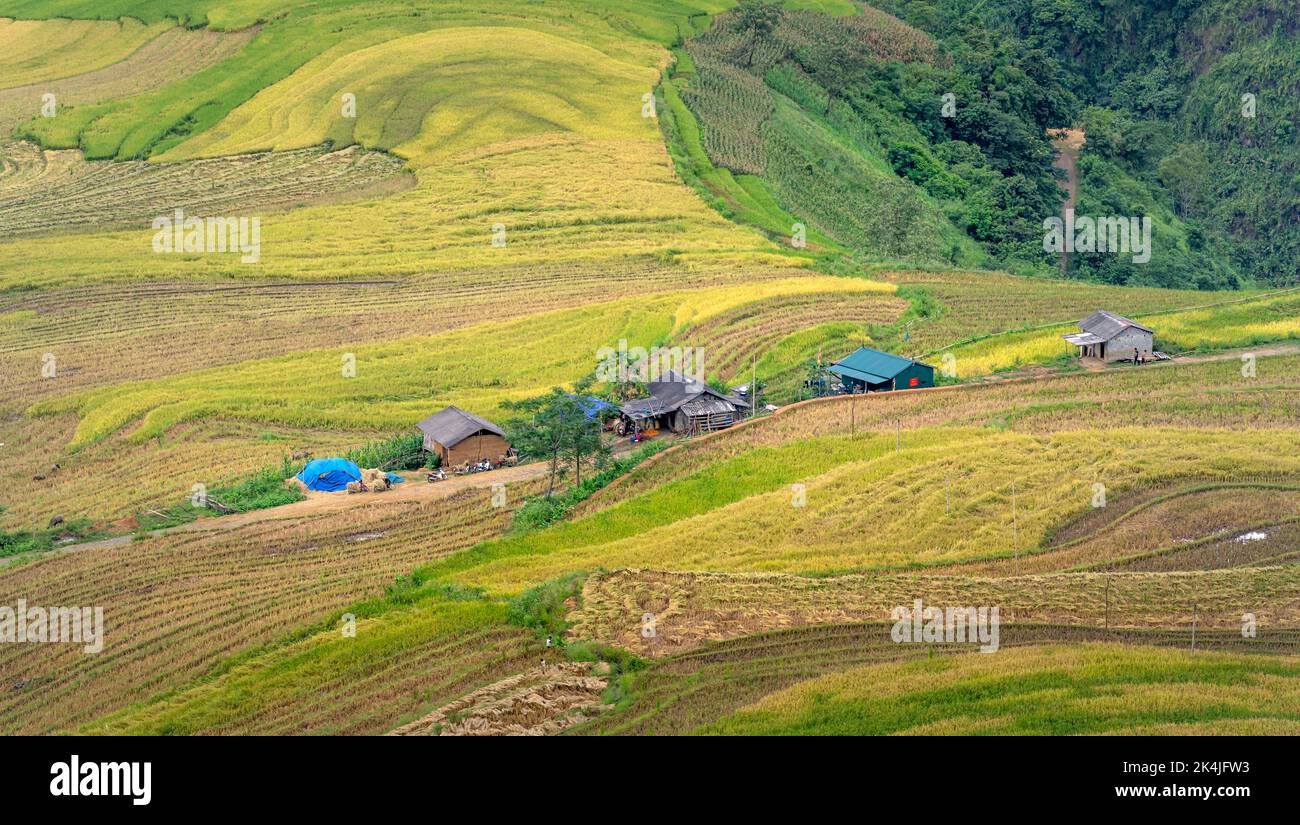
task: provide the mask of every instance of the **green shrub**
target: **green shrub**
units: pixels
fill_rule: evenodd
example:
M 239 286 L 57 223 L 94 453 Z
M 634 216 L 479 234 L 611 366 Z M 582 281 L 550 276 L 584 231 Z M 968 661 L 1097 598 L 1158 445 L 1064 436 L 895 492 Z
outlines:
M 349 451 L 343 456 L 362 467 L 389 470 L 413 470 L 425 466 L 426 460 L 431 458 L 435 463 L 430 466 L 437 466 L 437 456 L 427 456 L 423 448 L 423 437 L 421 433 L 395 435 L 388 439 L 369 443 L 361 447 Z
M 429 584 L 427 577 L 417 570 L 409 574 L 396 576 L 393 584 L 386 587 L 384 598 L 388 606 L 397 605 L 408 606 L 420 601 L 432 598 L 442 601 L 476 601 L 484 598 L 484 589 L 452 583 L 437 583 Z
M 611 664 L 618 673 L 626 673 L 644 668 L 646 664 L 644 660 L 629 651 L 602 642 L 588 641 L 579 641 L 567 645 L 565 649 L 567 657 L 574 662 L 593 662 L 602 661 Z
M 531 497 L 512 514 L 511 528 L 516 532 L 524 532 L 546 526 L 562 519 L 573 507 L 630 470 L 652 455 L 666 448 L 664 442 L 650 442 L 643 445 L 624 457 L 613 460 L 606 468 L 594 476 L 585 479 L 579 484 L 558 495 Z
M 564 619 L 567 608 L 565 602 L 570 599 L 579 600 L 587 572 L 576 572 L 554 580 L 548 581 L 526 590 L 511 600 L 507 610 L 507 621 L 516 626 L 533 630 L 540 639 L 550 635 L 559 641 L 568 627 Z
M 71 521 L 48 528 L 32 530 L 0 531 L 0 558 L 18 555 L 31 552 L 43 552 L 54 548 L 60 543 L 73 543 L 79 541 L 92 540 L 102 535 L 102 531 L 96 529 L 88 518 L 79 518 Z

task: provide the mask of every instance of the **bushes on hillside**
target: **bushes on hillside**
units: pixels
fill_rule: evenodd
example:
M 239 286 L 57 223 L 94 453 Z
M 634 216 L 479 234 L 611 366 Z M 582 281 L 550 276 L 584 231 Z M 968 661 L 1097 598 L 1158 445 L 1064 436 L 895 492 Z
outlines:
M 562 519 L 573 507 L 633 468 L 650 456 L 666 448 L 663 442 L 648 442 L 624 457 L 615 459 L 603 470 L 560 494 L 532 497 L 516 510 L 512 517 L 511 528 L 518 532 L 544 527 Z

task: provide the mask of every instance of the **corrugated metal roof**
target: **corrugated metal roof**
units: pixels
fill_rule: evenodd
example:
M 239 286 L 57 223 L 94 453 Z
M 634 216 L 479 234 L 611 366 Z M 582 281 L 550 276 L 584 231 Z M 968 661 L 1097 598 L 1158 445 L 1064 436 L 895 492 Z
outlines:
M 831 373 L 851 378 L 871 384 L 887 383 L 893 379 L 836 364 L 834 364 L 827 369 Z
M 1064 335 L 1063 338 L 1070 343 L 1076 345 L 1088 345 L 1101 343 L 1105 340 L 1089 332 L 1082 332 Z
M 673 412 L 687 404 L 702 398 L 718 399 L 734 410 L 746 408 L 750 405 L 745 400 L 719 392 L 705 383 L 668 370 L 663 380 L 652 382 L 647 385 L 651 394 L 649 398 L 637 399 L 624 403 L 621 408 L 624 414 L 636 420 L 663 415 Z
M 735 406 L 730 403 L 719 398 L 704 396 L 681 406 L 680 410 L 689 416 L 711 415 L 736 412 Z
M 449 406 L 415 425 L 429 437 L 445 447 L 450 448 L 480 431 L 486 431 L 505 438 L 505 432 L 491 422 L 454 406 Z
M 644 420 L 648 418 L 656 417 L 666 414 L 671 411 L 659 399 L 652 398 L 634 399 L 623 404 L 620 408 L 623 414 L 636 421 Z
M 899 356 L 864 347 L 862 347 L 849 355 L 833 363 L 830 371 L 834 372 L 833 367 L 839 366 L 875 376 L 874 384 L 892 379 L 912 365 L 921 363 Z
M 1107 341 L 1114 337 L 1127 328 L 1136 328 L 1151 334 L 1155 334 L 1153 330 L 1130 319 L 1102 310 L 1098 310 L 1079 323 L 1080 329 L 1098 337 L 1100 341 Z

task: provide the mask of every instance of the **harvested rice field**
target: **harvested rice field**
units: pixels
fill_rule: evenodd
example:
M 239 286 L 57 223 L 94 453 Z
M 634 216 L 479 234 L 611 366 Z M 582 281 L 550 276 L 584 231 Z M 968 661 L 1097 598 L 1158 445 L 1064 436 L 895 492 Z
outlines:
M 310 0 L 0 0 L 0 734 L 46 736 L 953 735 L 1295 735 L 1300 727 L 1300 304 L 1292 201 L 1278 183 L 1292 179 L 1296 34 L 1274 0 L 1235 10 L 1220 0 L 1164 8 L 1079 0 L 1060 15 L 1002 0 L 952 10 L 936 0 L 870 5 L 846 0 L 553 0 L 519 3 Z M 1152 218 L 1152 249 L 1051 251 L 1042 234 L 1064 207 L 1064 185 L 1077 212 Z M 1084 357 L 1064 339 L 1100 309 L 1113 315 L 1114 339 L 1170 356 L 1142 365 Z M 642 352 L 676 374 L 609 371 L 610 354 Z M 393 764 L 386 758 L 341 760 L 324 738 L 312 764 Z M 1064 165 L 1047 133 L 1065 127 L 1081 139 Z M 1258 117 L 1238 114 L 1240 87 L 1258 95 Z M 92 641 L 62 644 L 74 613 Z M 1119 18 L 1142 38 L 1099 37 Z M 853 352 L 875 367 L 837 365 Z

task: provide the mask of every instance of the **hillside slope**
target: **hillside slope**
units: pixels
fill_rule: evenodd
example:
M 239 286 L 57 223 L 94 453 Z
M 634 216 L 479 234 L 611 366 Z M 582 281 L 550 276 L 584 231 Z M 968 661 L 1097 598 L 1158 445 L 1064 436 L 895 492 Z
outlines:
M 1291 285 L 1296 282 L 1297 159 L 1294 140 L 1297 33 L 1285 20 L 1295 3 L 1266 0 L 1246 7 L 1210 0 L 1166 8 L 1167 4 L 996 2 L 973 7 L 951 0 L 877 4 L 907 22 L 869 8 L 849 22 L 754 1 L 718 17 L 711 30 L 688 40 L 678 55 L 674 90 L 699 121 L 701 151 L 726 174 L 697 174 L 698 181 L 740 218 L 789 239 L 791 222 L 806 223 L 813 243 L 829 243 L 869 261 L 894 258 L 966 264 L 992 262 L 1012 269 L 1043 271 L 1060 257 L 1044 250 L 1044 219 L 1062 214 L 1048 130 L 1076 126 L 1086 138 L 1079 167 L 1079 216 L 1150 216 L 1154 240 L 1149 262 L 1095 251 L 1066 256 L 1069 274 L 1095 281 L 1207 289 L 1257 284 Z M 671 135 L 690 144 L 689 128 Z
M 0 112 L 28 142 L 0 144 L 0 286 L 0 549 L 0 603 L 102 604 L 111 618 L 104 652 L 91 658 L 66 645 L 1 645 L 0 730 L 29 733 L 378 733 L 507 711 L 523 689 L 554 687 L 542 658 L 582 662 L 583 695 L 555 707 L 601 714 L 581 731 L 803 728 L 809 677 L 909 658 L 870 634 L 912 598 L 1004 606 L 1018 648 L 1100 641 L 1132 646 L 1061 652 L 1098 694 L 1133 689 L 1137 714 L 1070 712 L 1080 731 L 1164 730 L 1179 721 L 1147 712 L 1160 691 L 1128 670 L 1205 686 L 1234 680 L 1229 717 L 1202 687 L 1179 711 L 1209 729 L 1293 731 L 1290 644 L 1300 603 L 1300 458 L 1279 446 L 1297 438 L 1300 360 L 1291 346 L 1152 367 L 1034 369 L 1042 380 L 1010 381 L 992 371 L 1060 361 L 1062 328 L 1098 308 L 1155 320 L 1170 351 L 1242 347 L 1299 336 L 1296 292 L 1223 289 L 1283 281 L 1258 216 L 1220 191 L 1199 192 L 1234 212 L 1218 227 L 1150 166 L 1160 153 L 1088 156 L 1138 129 L 1113 101 L 1154 66 L 1110 59 L 1124 50 L 1212 32 L 1225 6 L 1190 0 L 1187 26 L 1164 11 L 1099 51 L 1038 0 L 991 0 L 997 27 L 930 3 L 885 4 L 897 17 L 841 0 L 735 5 L 729 0 L 565 0 L 517 3 L 294 0 L 0 0 L 0 43 L 19 30 L 46 32 L 49 50 L 14 48 L 0 78 Z M 353 506 L 288 510 L 212 529 L 129 536 L 208 491 L 252 479 L 278 493 L 298 462 L 393 438 L 448 403 L 503 420 L 512 401 L 568 388 L 619 342 L 703 348 L 708 380 L 763 382 L 774 404 L 802 398 L 810 366 L 864 344 L 926 358 L 950 373 L 938 390 L 820 399 L 660 453 L 543 528 L 511 514 L 541 489 L 527 478 L 436 500 L 377 495 Z M 1149 270 L 1103 270 L 1075 255 L 1071 279 L 1049 278 L 1040 221 L 1061 206 L 1046 128 L 1079 119 L 1098 140 L 1085 144 L 1080 200 L 1089 209 L 1152 209 L 1168 246 Z M 1236 61 L 1266 62 L 1270 88 L 1286 86 L 1293 31 L 1262 11 L 1189 53 L 1216 85 Z M 257 255 L 191 242 L 162 249 L 154 222 L 179 210 L 259 221 Z M 1194 667 L 1148 649 L 1209 627 L 1231 657 Z M 1002 706 L 952 701 L 995 730 L 1048 730 L 1042 703 L 1025 695 L 1019 722 Z M 1006 677 L 1058 686 L 1055 650 L 1034 647 L 1007 656 Z M 31 110 L 30 92 L 46 83 L 79 90 L 49 117 Z M 787 688 L 791 717 L 732 716 L 740 707 Z M 856 686 L 844 686 L 845 730 L 884 700 Z M 972 729 L 942 713 L 863 730 Z M 694 652 L 753 680 L 724 696 Z M 953 656 L 951 695 L 992 676 Z M 1259 163 L 1287 170 L 1283 140 L 1259 144 Z M 569 727 L 525 702 L 534 732 Z M 193 61 L 161 55 L 157 43 L 193 46 Z M 1281 697 L 1239 714 L 1266 682 Z M 119 537 L 60 553 L 86 531 Z M 1219 129 L 1217 85 L 1198 104 Z M 1240 635 L 1244 615 L 1259 623 L 1259 639 Z M 1160 155 L 1166 172 L 1198 166 Z M 1265 55 L 1242 32 L 1268 33 Z M 954 117 L 938 107 L 952 88 Z

